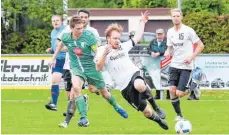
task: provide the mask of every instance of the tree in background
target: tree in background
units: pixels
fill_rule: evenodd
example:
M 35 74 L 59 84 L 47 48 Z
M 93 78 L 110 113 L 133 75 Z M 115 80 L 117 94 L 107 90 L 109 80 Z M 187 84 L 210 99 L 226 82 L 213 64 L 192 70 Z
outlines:
M 229 13 L 229 1 L 227 0 L 182 0 L 182 12 L 183 10 L 184 14 L 194 12 L 200 12 L 205 11 L 210 13 L 214 13 L 218 15 L 227 14 Z
M 229 53 L 229 33 L 228 35 L 229 29 L 229 15 L 222 16 L 218 16 L 213 14 L 210 14 L 206 12 L 194 12 L 192 13 L 186 14 L 183 21 L 184 21 L 184 24 L 186 24 L 192 27 L 197 33 L 203 42 L 205 46 L 204 53 Z
M 69 8 L 121 8 L 123 6 L 124 0 L 69 0 Z
M 62 4 L 62 0 L 6 0 L 2 0 L 1 4 L 2 4 L 3 15 L 1 19 L 1 23 L 2 29 L 1 33 L 2 35 L 2 48 L 1 53 L 11 53 L 15 54 L 26 53 L 45 53 L 45 49 L 50 45 L 50 33 L 52 29 L 51 26 L 51 16 L 55 14 L 63 14 Z
M 23 53 L 32 53 L 34 54 L 45 53 L 45 49 L 50 46 L 50 33 L 52 29 L 51 24 L 51 16 L 55 14 L 63 14 L 63 7 L 62 0 L 3 0 L 1 1 L 3 13 L 1 17 L 1 30 L 2 48 L 1 52 L 4 53 L 18 54 Z M 202 38 L 206 46 L 204 53 L 228 53 L 229 43 L 228 31 L 229 27 L 228 23 L 229 5 L 229 0 L 182 0 L 182 10 L 184 13 L 184 18 L 185 22 L 196 30 L 198 35 Z M 172 8 L 177 7 L 177 0 L 82 0 L 68 0 L 68 7 L 71 8 L 156 8 L 160 7 L 162 8 L 167 7 Z

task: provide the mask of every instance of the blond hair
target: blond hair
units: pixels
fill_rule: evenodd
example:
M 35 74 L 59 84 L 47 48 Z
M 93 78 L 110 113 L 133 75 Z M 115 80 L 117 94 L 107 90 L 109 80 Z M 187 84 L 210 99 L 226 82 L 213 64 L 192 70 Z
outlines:
M 71 28 L 74 28 L 76 24 L 83 24 L 83 20 L 78 16 L 73 16 L 70 20 L 69 24 Z
M 172 13 L 173 12 L 178 12 L 182 15 L 180 16 L 183 16 L 183 14 L 181 10 L 182 9 L 176 8 L 172 9 L 170 11 L 171 15 Z
M 59 17 L 61 21 L 63 21 L 63 17 L 60 15 L 53 15 L 51 19 L 52 20 L 54 19 L 52 18 Z
M 113 23 L 109 25 L 105 31 L 105 35 L 106 37 L 110 37 L 112 31 L 116 31 L 120 33 L 124 32 L 123 31 L 123 27 L 120 25 L 116 23 Z

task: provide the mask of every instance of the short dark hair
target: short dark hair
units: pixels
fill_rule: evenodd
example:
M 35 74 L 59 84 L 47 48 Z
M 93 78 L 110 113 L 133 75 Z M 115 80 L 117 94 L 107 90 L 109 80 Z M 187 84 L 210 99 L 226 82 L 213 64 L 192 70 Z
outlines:
M 88 14 L 88 17 L 90 17 L 90 11 L 88 9 L 84 8 L 78 10 L 78 14 L 81 12 Z

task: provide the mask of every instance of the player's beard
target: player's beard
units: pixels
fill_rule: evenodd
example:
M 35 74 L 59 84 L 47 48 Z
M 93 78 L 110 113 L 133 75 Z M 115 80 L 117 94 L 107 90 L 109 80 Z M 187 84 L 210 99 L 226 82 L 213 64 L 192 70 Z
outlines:
M 120 46 L 120 44 L 118 43 L 113 43 L 112 48 L 114 49 L 118 49 Z

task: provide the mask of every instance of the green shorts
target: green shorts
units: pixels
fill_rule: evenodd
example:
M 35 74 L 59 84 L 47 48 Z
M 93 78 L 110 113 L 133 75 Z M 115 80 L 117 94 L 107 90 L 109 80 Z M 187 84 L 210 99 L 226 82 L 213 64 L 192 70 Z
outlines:
M 79 70 L 76 68 L 72 68 L 71 70 L 72 76 L 77 76 L 81 77 L 84 81 L 84 82 L 87 81 L 88 83 L 89 84 L 94 86 L 98 89 L 102 89 L 105 88 L 105 82 L 102 76 L 102 73 L 98 71 L 94 70 L 96 71 L 87 71 L 83 72 Z

